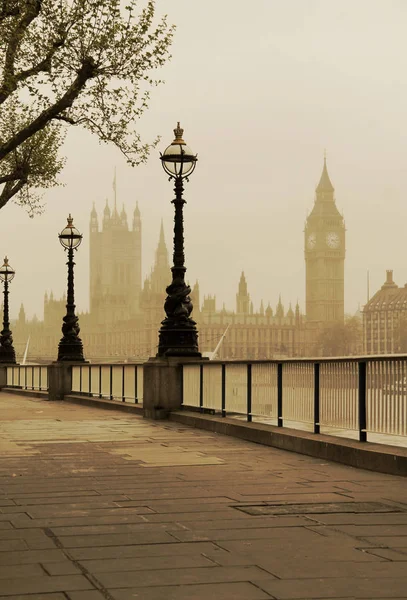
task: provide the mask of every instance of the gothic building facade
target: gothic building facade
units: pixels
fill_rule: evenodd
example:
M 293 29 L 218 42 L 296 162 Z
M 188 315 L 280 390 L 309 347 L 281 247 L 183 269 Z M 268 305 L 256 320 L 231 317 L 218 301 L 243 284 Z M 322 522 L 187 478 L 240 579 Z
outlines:
M 225 359 L 263 359 L 316 354 L 315 341 L 320 330 L 334 323 L 344 322 L 344 284 L 345 230 L 344 221 L 336 206 L 333 189 L 324 159 L 323 170 L 316 192 L 314 205 L 305 225 L 304 245 L 306 273 L 306 315 L 302 314 L 298 304 L 284 308 L 281 296 L 274 310 L 269 304 L 265 307 L 263 302 L 255 309 L 249 293 L 246 277 L 242 271 L 237 287 L 235 310 L 217 309 L 215 296 L 205 296 L 201 303 L 199 283 L 194 284 L 191 296 L 194 307 L 193 317 L 198 326 L 200 351 L 212 352 L 224 335 L 218 356 Z M 94 205 L 90 215 L 90 280 L 89 284 L 90 308 L 88 313 L 78 314 L 86 359 L 94 361 L 129 360 L 144 360 L 156 354 L 160 324 L 164 317 L 165 290 L 171 279 L 169 257 L 162 222 L 153 267 L 142 284 L 142 219 L 137 205 L 129 222 L 124 206 L 119 214 L 117 207 L 115 183 L 113 209 L 107 202 L 100 220 Z M 29 322 L 20 318 L 13 324 L 17 351 L 21 351 L 30 334 L 30 356 L 54 360 L 59 339 L 65 301 L 46 295 L 44 302 L 44 322 Z

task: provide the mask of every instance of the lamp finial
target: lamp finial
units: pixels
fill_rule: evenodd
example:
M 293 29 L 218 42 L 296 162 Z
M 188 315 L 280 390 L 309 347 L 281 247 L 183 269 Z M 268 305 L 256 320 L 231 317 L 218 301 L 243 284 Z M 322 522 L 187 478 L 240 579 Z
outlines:
M 173 143 L 181 144 L 185 145 L 183 138 L 184 129 L 180 127 L 180 122 L 177 122 L 177 127 L 173 130 L 174 132 L 175 138 Z

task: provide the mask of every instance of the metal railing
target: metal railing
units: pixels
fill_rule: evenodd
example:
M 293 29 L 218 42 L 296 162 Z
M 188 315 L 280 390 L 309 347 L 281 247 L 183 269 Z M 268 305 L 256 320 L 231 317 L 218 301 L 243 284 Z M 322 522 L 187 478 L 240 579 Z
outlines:
M 242 419 L 295 428 L 313 432 L 342 436 L 363 441 L 371 441 L 407 445 L 407 356 L 391 356 L 327 359 L 291 359 L 276 361 L 232 361 L 228 362 L 216 361 L 183 364 L 183 407 L 194 408 L 204 412 L 209 411 Z
M 72 393 L 80 394 L 112 400 L 119 400 L 123 402 L 127 402 L 142 403 L 143 397 L 143 364 L 129 364 L 101 364 L 97 365 L 93 364 L 76 365 L 72 367 Z
M 48 373 L 47 366 L 35 365 L 16 365 L 16 366 L 7 366 L 7 386 L 19 388 L 27 390 L 33 390 L 48 391 Z

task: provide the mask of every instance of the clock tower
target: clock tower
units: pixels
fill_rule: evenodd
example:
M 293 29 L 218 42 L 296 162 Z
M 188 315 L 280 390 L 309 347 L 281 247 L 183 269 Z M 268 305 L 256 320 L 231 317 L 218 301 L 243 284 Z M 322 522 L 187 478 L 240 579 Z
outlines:
M 344 221 L 336 206 L 334 194 L 334 188 L 329 178 L 325 156 L 322 174 L 316 192 L 314 206 L 306 221 L 304 233 L 306 273 L 306 316 L 308 322 L 325 324 L 344 321 L 344 271 L 345 249 L 345 226 Z

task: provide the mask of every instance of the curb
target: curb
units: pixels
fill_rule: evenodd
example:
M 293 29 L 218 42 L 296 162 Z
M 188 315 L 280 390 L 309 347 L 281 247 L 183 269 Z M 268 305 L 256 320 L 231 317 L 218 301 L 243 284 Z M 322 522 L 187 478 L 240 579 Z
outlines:
M 366 442 L 362 442 L 320 434 L 314 434 L 286 428 L 282 429 L 274 426 L 255 423 L 239 422 L 231 419 L 208 415 L 203 415 L 183 410 L 172 412 L 169 416 L 169 420 L 190 426 L 264 445 L 321 459 L 327 460 L 362 469 L 401 476 L 407 476 L 407 448 L 403 448 Z
M 142 416 L 144 411 L 142 404 L 134 404 L 113 400 L 108 400 L 91 397 L 71 395 L 64 396 L 63 402 L 65 402 L 109 410 L 116 410 L 136 414 Z

